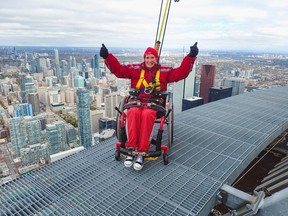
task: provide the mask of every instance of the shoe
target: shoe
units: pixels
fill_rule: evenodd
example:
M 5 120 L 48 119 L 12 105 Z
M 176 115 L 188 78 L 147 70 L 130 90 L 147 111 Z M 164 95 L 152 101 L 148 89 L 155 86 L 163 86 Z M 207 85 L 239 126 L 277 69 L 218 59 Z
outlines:
M 133 156 L 127 155 L 125 161 L 124 162 L 124 166 L 127 167 L 131 167 L 133 164 L 133 160 L 134 160 Z
M 144 165 L 144 159 L 142 155 L 138 155 L 138 156 L 135 161 L 133 167 L 134 169 L 138 171 L 142 169 Z

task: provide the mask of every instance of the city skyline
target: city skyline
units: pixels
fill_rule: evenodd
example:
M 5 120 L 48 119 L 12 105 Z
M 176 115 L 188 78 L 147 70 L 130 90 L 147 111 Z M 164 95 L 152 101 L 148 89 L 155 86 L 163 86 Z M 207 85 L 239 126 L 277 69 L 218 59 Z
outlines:
M 153 46 L 155 37 L 161 1 L 150 0 L 144 1 L 117 1 L 113 0 L 107 1 L 92 1 L 86 0 L 81 2 L 73 1 L 56 1 L 40 2 L 12 0 L 13 1 L 0 1 L 0 36 L 1 46 L 43 46 L 100 47 L 103 42 L 108 47 L 125 47 L 129 48 Z M 187 50 L 197 40 L 201 51 L 205 49 L 226 50 L 239 50 L 281 52 L 287 52 L 288 48 L 286 41 L 288 34 L 286 28 L 288 21 L 287 15 L 288 3 L 279 0 L 273 1 L 250 1 L 232 2 L 223 0 L 215 2 L 208 0 L 197 2 L 183 0 L 177 3 L 172 0 L 168 24 L 163 49 L 170 48 L 183 48 Z

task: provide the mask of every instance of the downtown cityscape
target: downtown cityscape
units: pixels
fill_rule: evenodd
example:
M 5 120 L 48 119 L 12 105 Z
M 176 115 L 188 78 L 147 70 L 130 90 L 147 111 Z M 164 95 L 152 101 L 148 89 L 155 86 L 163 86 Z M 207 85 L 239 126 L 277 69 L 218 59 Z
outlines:
M 229 1 L 224 0 L 214 1 L 151 0 L 139 1 L 122 0 L 96 1 L 87 0 L 77 1 L 69 0 L 55 1 L 8 0 L 0 2 L 0 216 L 105 216 L 241 216 L 287 216 L 288 206 L 288 65 L 287 22 L 288 1 L 279 0 Z M 130 65 L 129 69 L 120 65 Z
M 0 47 L 0 61 L 1 119 L 0 170 L 1 184 L 14 179 L 32 170 L 93 145 L 98 145 L 104 140 L 115 135 L 116 116 L 117 112 L 115 108 L 129 91 L 130 85 L 129 81 L 124 79 L 117 79 L 104 64 L 103 59 L 98 56 L 99 49 L 95 48 L 12 47 Z M 194 67 L 187 79 L 171 85 L 170 90 L 174 93 L 175 114 L 200 105 L 224 98 L 240 94 L 247 94 L 264 89 L 288 85 L 288 55 L 278 54 L 223 51 L 207 51 L 200 52 Z M 111 52 L 115 54 L 123 64 L 142 62 L 143 49 L 128 49 L 110 48 Z M 177 67 L 186 53 L 180 50 L 169 50 L 162 53 L 160 64 Z

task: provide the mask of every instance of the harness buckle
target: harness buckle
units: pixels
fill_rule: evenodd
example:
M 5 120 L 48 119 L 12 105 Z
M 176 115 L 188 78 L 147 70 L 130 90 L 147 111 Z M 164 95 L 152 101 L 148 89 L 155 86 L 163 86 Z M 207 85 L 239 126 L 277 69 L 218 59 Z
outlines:
M 153 90 L 153 87 L 152 89 L 149 85 L 148 87 L 145 87 L 144 92 L 146 94 L 151 94 Z

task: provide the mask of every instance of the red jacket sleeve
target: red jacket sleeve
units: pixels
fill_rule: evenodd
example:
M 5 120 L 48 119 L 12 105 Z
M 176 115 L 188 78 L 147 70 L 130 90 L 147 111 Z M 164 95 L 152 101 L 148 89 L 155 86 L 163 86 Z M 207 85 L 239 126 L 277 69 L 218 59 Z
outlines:
M 133 73 L 134 69 L 124 65 L 121 65 L 119 61 L 117 59 L 113 54 L 109 53 L 108 57 L 105 59 L 105 63 L 106 65 L 109 69 L 116 77 L 121 78 L 131 78 Z
M 191 70 L 196 59 L 196 57 L 191 57 L 187 55 L 182 61 L 179 67 L 174 69 L 171 69 L 171 71 L 169 71 L 167 78 L 167 82 L 169 83 L 173 82 L 177 82 L 178 81 L 186 78 L 189 74 Z

